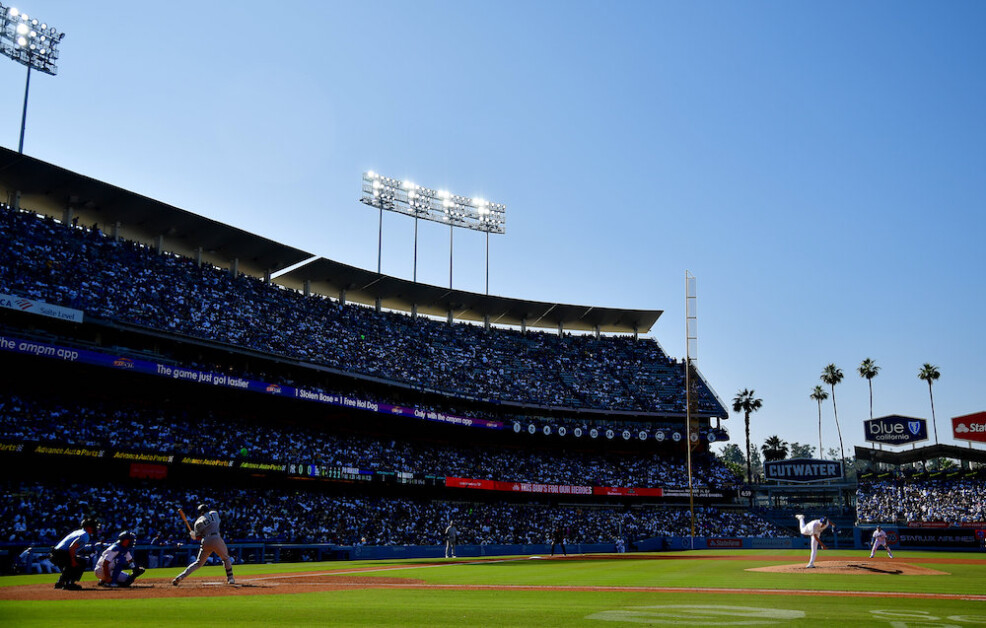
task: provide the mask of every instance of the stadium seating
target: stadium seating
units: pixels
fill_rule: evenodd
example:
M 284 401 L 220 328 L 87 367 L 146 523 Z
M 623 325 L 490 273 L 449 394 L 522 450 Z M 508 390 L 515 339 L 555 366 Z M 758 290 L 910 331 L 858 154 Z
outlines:
M 425 389 L 442 391 L 450 395 L 558 407 L 677 413 L 684 413 L 684 365 L 668 358 L 654 340 L 519 331 L 440 322 L 391 312 L 380 312 L 315 296 L 310 297 L 243 275 L 233 277 L 229 272 L 166 253 L 160 254 L 138 243 L 112 240 L 96 229 L 75 227 L 4 206 L 0 210 L 0 292 L 78 309 L 92 317 L 139 325 L 162 331 L 221 342 Z M 723 416 L 727 413 L 703 381 L 698 382 L 698 410 Z

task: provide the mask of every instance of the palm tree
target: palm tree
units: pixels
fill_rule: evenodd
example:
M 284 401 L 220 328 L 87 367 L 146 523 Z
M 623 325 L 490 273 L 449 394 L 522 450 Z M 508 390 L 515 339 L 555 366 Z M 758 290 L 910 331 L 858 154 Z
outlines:
M 762 406 L 762 399 L 756 398 L 754 390 L 743 389 L 734 397 L 732 407 L 734 412 L 743 412 L 745 416 L 746 448 L 747 476 L 747 481 L 752 483 L 751 455 L 750 440 L 750 414 L 759 410 Z
M 835 392 L 835 386 L 843 381 L 844 375 L 842 370 L 833 364 L 829 364 L 824 368 L 820 379 L 831 387 L 835 420 L 840 444 L 840 462 L 844 462 L 845 458 L 843 442 L 838 417 Z
M 865 358 L 857 369 L 860 376 L 867 379 L 869 385 L 870 405 L 870 419 L 873 420 L 873 401 L 872 380 L 879 373 L 880 369 L 871 358 Z
M 810 398 L 817 401 L 818 405 L 818 420 L 819 442 L 819 457 L 823 458 L 822 437 L 822 402 L 830 396 L 820 385 L 816 385 L 810 396 Z
M 765 443 L 760 447 L 763 454 L 764 461 L 772 461 L 783 460 L 787 457 L 789 450 L 789 444 L 782 440 L 778 436 L 774 435 L 766 439 Z
M 940 378 L 940 372 L 938 367 L 930 364 L 931 363 L 925 363 L 922 367 L 918 375 L 919 379 L 926 381 L 929 387 L 929 394 L 931 402 L 932 415 L 935 438 L 935 443 L 938 443 L 937 429 L 933 399 L 932 384 Z

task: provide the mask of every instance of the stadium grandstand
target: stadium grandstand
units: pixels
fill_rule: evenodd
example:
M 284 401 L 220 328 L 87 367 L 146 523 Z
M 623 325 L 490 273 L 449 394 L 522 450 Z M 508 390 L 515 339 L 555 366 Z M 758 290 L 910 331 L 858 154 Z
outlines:
M 451 517 L 459 519 L 464 540 L 478 545 L 544 542 L 562 520 L 571 543 L 612 543 L 690 533 L 689 497 L 697 498 L 696 529 L 762 535 L 781 533 L 733 504 L 737 479 L 707 451 L 709 443 L 728 438 L 725 406 L 699 372 L 692 380 L 692 484 L 687 470 L 685 363 L 669 357 L 648 333 L 661 312 L 543 303 L 441 289 L 348 267 L 9 151 L 0 149 L 0 240 L 1 347 L 13 374 L 0 391 L 0 440 L 8 494 L 18 505 L 0 518 L 6 543 L 46 543 L 82 512 L 135 529 L 143 541 L 177 534 L 174 505 L 203 498 L 229 509 L 226 537 L 231 539 L 378 545 L 428 544 Z M 131 512 L 161 512 L 126 525 L 126 513 L 106 514 L 127 494 Z M 509 531 L 492 526 L 506 519 L 513 520 Z M 256 504 L 254 516 L 236 504 Z M 296 513 L 282 507 L 287 495 Z
M 763 487 L 746 487 L 709 451 L 709 444 L 728 439 L 726 406 L 697 370 L 688 395 L 684 361 L 670 357 L 649 333 L 662 311 L 617 309 L 530 301 L 437 288 L 361 270 L 239 230 L 11 151 L 0 148 L 0 344 L 9 375 L 0 385 L 0 466 L 4 471 L 0 550 L 10 559 L 26 546 L 49 546 L 84 515 L 96 515 L 108 533 L 131 528 L 149 565 L 182 564 L 192 552 L 175 511 L 206 501 L 223 511 L 225 537 L 241 561 L 439 555 L 444 527 L 454 519 L 462 542 L 478 554 L 543 552 L 560 528 L 575 551 L 684 549 L 688 538 L 760 539 L 759 547 L 798 547 L 788 506 Z M 811 505 L 853 523 L 857 513 L 842 484 L 828 501 Z

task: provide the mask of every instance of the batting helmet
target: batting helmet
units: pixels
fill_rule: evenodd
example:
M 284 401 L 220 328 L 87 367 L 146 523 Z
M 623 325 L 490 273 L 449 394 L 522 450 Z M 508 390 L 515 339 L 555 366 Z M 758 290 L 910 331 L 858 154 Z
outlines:
M 95 530 L 98 526 L 98 521 L 92 518 L 86 517 L 81 522 L 81 528 L 86 529 L 90 529 Z
M 197 511 L 199 514 L 203 514 L 207 512 L 209 508 L 208 507 L 205 503 L 204 503 L 197 505 Z
M 821 517 L 820 520 L 820 522 L 824 525 L 828 523 L 828 521 L 827 517 Z

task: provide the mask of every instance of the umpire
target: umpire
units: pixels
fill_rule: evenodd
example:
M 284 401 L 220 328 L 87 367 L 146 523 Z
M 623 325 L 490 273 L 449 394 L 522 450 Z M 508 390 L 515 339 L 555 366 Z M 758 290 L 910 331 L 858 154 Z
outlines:
M 93 518 L 85 518 L 81 523 L 81 528 L 72 532 L 62 539 L 54 548 L 51 555 L 51 562 L 62 570 L 60 576 L 54 587 L 55 589 L 78 590 L 82 588 L 78 583 L 84 573 L 88 557 L 80 556 L 80 551 L 90 544 L 96 532 L 99 523 Z

